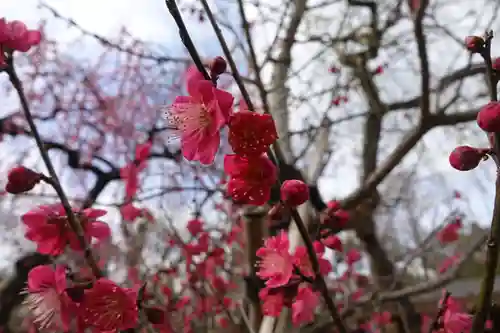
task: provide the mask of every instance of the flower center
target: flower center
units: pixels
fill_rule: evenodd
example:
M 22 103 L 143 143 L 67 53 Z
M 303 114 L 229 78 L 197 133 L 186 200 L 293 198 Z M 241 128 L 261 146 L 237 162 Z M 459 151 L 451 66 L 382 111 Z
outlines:
M 202 130 L 206 128 L 211 124 L 212 120 L 208 111 L 208 109 L 205 105 L 200 103 L 201 104 L 191 104 L 187 105 L 185 110 L 181 113 L 175 114 L 173 117 L 173 121 L 176 126 L 180 130 L 184 132 L 193 132 Z
M 60 316 L 61 306 L 61 301 L 55 289 L 51 288 L 41 292 L 28 294 L 25 303 L 30 310 L 33 317 L 34 324 L 40 329 L 44 329 L 52 327 L 58 328 L 62 328 L 62 321 Z
M 59 226 L 60 228 L 64 228 L 71 231 L 72 229 L 69 222 L 69 218 L 66 216 L 58 215 L 54 214 L 48 219 L 48 223 L 51 224 L 55 224 Z M 85 230 L 88 223 L 88 219 L 84 214 L 77 212 L 73 212 L 74 216 L 75 216 L 76 222 L 80 224 L 82 229 Z

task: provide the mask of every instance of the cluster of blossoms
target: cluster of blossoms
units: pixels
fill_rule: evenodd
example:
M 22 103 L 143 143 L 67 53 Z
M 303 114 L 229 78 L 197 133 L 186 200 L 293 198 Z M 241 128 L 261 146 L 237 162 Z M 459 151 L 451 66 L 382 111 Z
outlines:
M 55 268 L 48 265 L 34 267 L 30 272 L 28 278 L 27 295 L 25 303 L 31 311 L 30 319 L 37 329 L 53 331 L 68 331 L 71 327 L 82 331 L 87 328 L 91 328 L 97 331 L 104 331 L 121 330 L 133 328 L 137 325 L 138 315 L 138 307 L 137 302 L 138 290 L 130 289 L 121 287 L 109 279 L 100 278 L 90 284 L 79 284 L 73 281 L 68 281 L 66 269 L 60 265 Z
M 124 288 L 85 267 L 81 268 L 79 274 L 72 273 L 67 266 L 55 264 L 34 267 L 29 273 L 24 303 L 31 313 L 24 319 L 37 330 L 62 331 L 91 329 L 97 332 L 123 330 L 135 328 L 138 324 L 140 301 L 140 288 Z M 108 225 L 98 219 L 108 213 L 103 210 L 89 208 L 85 209 L 70 208 L 79 227 L 77 231 L 67 214 L 67 210 L 62 204 L 40 205 L 20 217 L 26 228 L 25 237 L 37 244 L 37 252 L 56 258 L 66 253 L 68 248 L 75 252 L 86 256 L 89 250 L 96 243 L 108 240 L 112 234 Z M 6 68 L 10 65 L 7 61 L 14 51 L 26 52 L 41 42 L 41 33 L 36 30 L 29 30 L 24 23 L 17 21 L 7 22 L 3 17 L 0 21 L 0 69 Z M 43 181 L 54 187 L 54 180 L 42 174 L 22 166 L 18 166 L 10 170 L 5 189 L 7 193 L 18 194 L 29 191 Z M 131 199 L 137 188 L 137 174 L 144 166 L 144 162 L 148 155 L 150 146 L 146 144 L 137 148 L 136 164 L 122 171 L 122 175 L 127 181 L 127 198 Z M 158 318 L 156 309 L 143 307 L 144 312 L 153 324 L 161 322 Z M 135 212 L 129 207 L 124 215 L 132 216 Z
M 269 147 L 278 137 L 274 121 L 270 115 L 249 111 L 244 102 L 240 104 L 239 112 L 233 112 L 234 97 L 229 93 L 217 88 L 215 84 L 216 80 L 208 80 L 194 66 L 188 70 L 186 83 L 189 96 L 179 96 L 167 110 L 167 118 L 172 126 L 179 131 L 183 156 L 190 161 L 198 161 L 203 164 L 212 164 L 220 144 L 220 130 L 227 126 L 229 130 L 228 140 L 234 153 L 226 155 L 224 159 L 224 171 L 230 178 L 227 184 L 227 191 L 235 202 L 244 204 L 263 205 L 269 200 L 271 189 L 277 180 L 277 168 L 269 158 L 267 154 Z M 212 77 L 221 74 L 225 69 L 225 61 L 219 57 L 213 61 L 211 71 Z
M 230 312 L 239 304 L 226 295 L 236 288 L 231 276 L 225 274 L 226 250 L 215 242 L 214 237 L 199 219 L 193 219 L 186 225 L 191 239 L 184 243 L 178 236 L 168 239 L 169 247 L 178 248 L 184 261 L 186 278 L 181 285 L 180 297 L 169 287 L 168 278 L 179 274 L 176 267 L 162 269 L 152 276 L 152 287 L 148 288 L 140 278 L 136 267 L 130 267 L 129 275 L 133 288 L 125 288 L 93 271 L 72 272 L 67 266 L 55 264 L 35 267 L 29 272 L 25 304 L 31 312 L 27 319 L 39 330 L 62 331 L 90 329 L 97 332 L 119 331 L 137 328 L 142 311 L 149 323 L 162 332 L 173 332 L 175 319 L 181 320 L 184 333 L 192 333 L 192 323 L 203 320 L 208 313 L 213 314 L 222 328 L 228 324 Z M 270 199 L 271 190 L 278 181 L 278 171 L 270 156 L 270 147 L 279 137 L 271 115 L 250 111 L 245 103 L 240 103 L 238 112 L 233 110 L 234 98 L 229 92 L 217 88 L 217 77 L 226 70 L 226 62 L 218 56 L 210 66 L 210 80 L 193 66 L 187 73 L 187 96 L 179 96 L 166 111 L 167 119 L 180 138 L 183 158 L 206 165 L 212 164 L 219 149 L 222 129 L 228 128 L 228 142 L 233 151 L 224 157 L 224 171 L 228 175 L 227 192 L 236 204 L 265 205 Z M 257 276 L 266 282 L 259 294 L 264 315 L 277 317 L 285 307 L 291 308 L 293 325 L 314 321 L 315 312 L 320 303 L 318 280 L 332 272 L 332 265 L 325 257 L 326 247 L 342 254 L 345 248 L 334 230 L 341 230 L 348 223 L 349 215 L 337 201 L 331 201 L 322 216 L 317 240 L 312 243 L 319 265 L 319 272 L 314 271 L 307 246 L 298 246 L 291 252 L 287 233 L 283 231 L 267 239 L 258 251 Z M 111 238 L 109 225 L 99 220 L 108 212 L 98 209 L 71 209 L 79 228 L 75 229 L 64 204 L 41 205 L 23 215 L 21 219 L 27 230 L 25 237 L 37 244 L 37 252 L 56 258 L 71 250 L 87 257 L 90 247 Z M 136 146 L 135 155 L 119 172 L 125 184 L 125 204 L 119 209 L 123 219 L 131 223 L 142 217 L 153 222 L 153 216 L 145 209 L 136 207 L 133 203 L 139 187 L 139 173 L 146 168 L 153 142 L 147 141 Z M 13 51 L 27 52 L 41 41 L 41 32 L 27 29 L 23 23 L 16 21 L 10 22 L 0 19 L 0 68 L 5 67 Z M 357 249 L 348 249 L 343 256 L 347 269 L 331 289 L 355 301 L 361 297 L 369 281 L 367 277 L 357 272 L 353 266 L 362 259 Z M 309 188 L 302 180 L 287 180 L 280 187 L 281 200 L 269 212 L 269 220 L 278 220 L 309 199 Z M 456 333 L 470 330 L 472 317 L 461 310 L 454 299 L 447 296 L 444 313 L 438 324 L 437 332 Z M 52 185 L 53 180 L 42 174 L 21 166 L 10 170 L 6 191 L 13 194 L 29 191 L 42 181 Z M 456 149 L 450 156 L 452 166 L 460 170 L 469 170 L 477 166 L 481 159 L 493 153 L 491 148 L 480 149 L 464 146 Z M 500 102 L 489 102 L 478 115 L 478 125 L 489 134 L 492 147 L 494 143 L 493 133 L 500 132 Z M 461 221 L 457 219 L 438 232 L 437 239 L 444 245 L 458 240 Z M 392 320 L 389 312 L 374 313 L 362 328 L 371 331 L 377 331 Z M 227 233 L 221 231 L 218 239 L 229 247 L 238 242 L 242 227 L 238 223 Z M 480 53 L 482 42 L 476 38 L 466 41 L 471 51 Z M 493 62 L 493 70 L 500 72 L 500 59 Z M 157 302 L 154 293 L 160 291 L 164 303 Z M 380 65 L 373 73 L 380 74 L 384 71 Z M 351 284 L 352 280 L 356 286 L 355 290 L 347 290 Z M 347 102 L 347 98 L 343 97 L 333 103 Z M 98 262 L 99 270 L 106 262 Z
M 240 102 L 238 111 L 233 110 L 234 98 L 229 92 L 216 88 L 217 77 L 225 71 L 226 65 L 222 58 L 216 57 L 211 64 L 211 80 L 205 78 L 203 74 L 194 66 L 188 69 L 186 82 L 186 86 L 189 96 L 178 96 L 166 111 L 166 117 L 172 127 L 180 138 L 183 156 L 189 161 L 197 161 L 205 165 L 212 164 L 219 149 L 221 138 L 220 132 L 224 127 L 228 127 L 228 141 L 234 153 L 224 156 L 224 171 L 229 177 L 226 190 L 236 204 L 264 205 L 269 201 L 271 190 L 278 180 L 278 169 L 268 156 L 270 147 L 278 138 L 276 127 L 271 115 L 250 111 L 245 102 Z M 308 188 L 301 180 L 288 180 L 281 187 L 282 201 L 291 206 L 297 206 L 305 202 L 308 198 Z
M 314 318 L 314 311 L 319 304 L 320 298 L 319 294 L 315 290 L 315 283 L 316 275 L 312 268 L 307 250 L 304 246 L 297 247 L 294 253 L 290 255 L 289 248 L 289 242 L 287 234 L 283 231 L 276 236 L 266 239 L 264 246 L 257 251 L 257 255 L 260 259 L 258 264 L 259 270 L 257 274 L 260 278 L 265 280 L 266 287 L 260 291 L 259 296 L 263 302 L 263 311 L 265 315 L 278 317 L 284 306 L 292 307 L 292 322 L 297 325 L 306 322 L 311 322 Z M 319 242 L 314 242 L 314 249 L 319 260 L 320 272 L 324 276 L 331 271 L 332 267 L 329 261 L 323 258 L 325 251 L 325 247 Z
M 169 242 L 170 247 L 179 249 L 184 262 L 184 269 L 186 276 L 181 285 L 179 294 L 185 295 L 175 302 L 173 290 L 163 282 L 165 276 L 174 276 L 178 274 L 178 270 L 176 266 L 160 270 L 153 278 L 156 289 L 160 290 L 167 300 L 173 300 L 173 305 L 177 306 L 176 311 L 167 311 L 172 319 L 176 316 L 182 317 L 183 332 L 188 333 L 192 331 L 192 323 L 203 322 L 207 317 L 215 318 L 220 327 L 226 327 L 230 319 L 227 315 L 236 309 L 237 301 L 227 296 L 231 292 L 235 292 L 237 286 L 233 279 L 237 276 L 226 274 L 225 269 L 227 263 L 225 249 L 214 241 L 219 238 L 226 246 L 240 245 L 241 227 L 237 224 L 228 232 L 219 229 L 208 231 L 202 221 L 198 219 L 189 220 L 187 227 L 190 238 L 186 243 L 178 237 L 172 237 Z M 171 322 L 165 320 L 163 328 L 173 328 Z M 177 305 L 182 300 L 182 309 Z M 215 232 L 219 235 L 210 234 Z
M 125 288 L 106 278 L 92 279 L 81 267 L 80 272 L 69 272 L 67 267 L 59 265 L 38 266 L 29 272 L 26 303 L 31 315 L 27 318 L 38 330 L 62 330 L 67 331 L 71 328 L 82 329 L 91 328 L 96 331 L 107 331 L 131 329 L 137 326 L 140 310 L 144 311 L 151 324 L 156 328 L 164 332 L 173 332 L 175 323 L 181 320 L 184 333 L 191 332 L 193 322 L 200 321 L 212 313 L 223 328 L 228 322 L 227 311 L 235 308 L 235 304 L 231 298 L 224 296 L 235 288 L 230 276 L 224 277 L 224 270 L 226 261 L 224 248 L 215 244 L 214 239 L 218 239 L 228 246 L 240 241 L 241 228 L 237 223 L 228 233 L 218 229 L 219 236 L 214 238 L 199 219 L 190 220 L 187 227 L 191 238 L 187 242 L 175 237 L 169 238 L 169 249 L 178 248 L 184 261 L 186 277 L 179 292 L 174 293 L 168 283 L 169 278 L 177 276 L 179 269 L 175 266 L 160 270 L 151 277 L 152 286 L 141 291 L 143 284 L 135 268 L 129 268 L 129 279 L 135 287 Z M 26 237 L 38 245 L 37 252 L 55 257 L 64 254 L 67 246 L 81 254 L 83 250 L 75 232 L 70 227 L 62 204 L 40 206 L 22 216 L 22 221 L 27 226 Z M 73 210 L 80 223 L 87 243 L 91 245 L 93 238 L 103 242 L 111 236 L 109 226 L 97 219 L 107 214 L 104 210 L 93 209 Z M 155 300 L 151 290 L 158 290 L 167 304 L 160 307 Z M 7 187 L 14 187 L 10 181 Z M 206 292 L 207 284 L 210 290 Z

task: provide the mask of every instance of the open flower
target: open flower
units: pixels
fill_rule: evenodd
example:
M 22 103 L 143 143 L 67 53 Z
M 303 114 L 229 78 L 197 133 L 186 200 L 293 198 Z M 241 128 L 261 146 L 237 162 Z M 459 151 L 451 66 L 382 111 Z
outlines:
M 32 47 L 39 44 L 41 40 L 41 35 L 40 31 L 36 30 L 32 30 L 28 29 L 24 23 L 19 21 L 15 21 L 7 22 L 4 18 L 0 18 L 0 42 L 1 46 L 6 47 L 10 49 L 15 50 L 22 52 L 27 52 Z
M 24 301 L 24 303 L 30 311 L 30 318 L 37 329 L 51 331 L 68 331 L 71 317 L 71 312 L 75 310 L 75 305 L 65 292 L 66 286 L 66 279 L 65 268 L 60 266 L 55 269 L 48 265 L 34 267 L 28 274 L 27 289 L 27 296 Z
M 109 331 L 124 330 L 134 328 L 137 324 L 138 319 L 137 292 L 131 289 L 120 287 L 112 281 L 101 277 L 100 279 L 96 281 L 91 289 L 85 291 L 84 299 L 81 305 L 81 319 L 86 326 L 95 328 L 101 331 Z
M 83 250 L 76 234 L 69 225 L 69 221 L 63 206 L 59 204 L 43 205 L 28 212 L 22 216 L 22 220 L 28 229 L 24 237 L 38 244 L 37 252 L 54 256 L 60 255 L 68 244 L 74 250 L 79 251 Z M 87 242 L 91 241 L 92 237 L 98 239 L 104 239 L 110 237 L 110 229 L 107 224 L 96 219 L 108 213 L 103 210 L 93 209 L 89 208 L 84 210 L 73 210 L 75 215 L 83 230 Z
M 234 97 L 228 92 L 215 88 L 212 82 L 203 79 L 195 69 L 188 70 L 187 87 L 189 96 L 177 96 L 173 104 L 166 111 L 166 116 L 169 123 L 177 132 L 181 139 L 181 147 L 183 155 L 188 161 L 198 161 L 205 165 L 212 164 L 220 144 L 220 131 L 228 122 L 231 114 Z
M 304 323 L 308 323 L 314 321 L 314 312 L 316 308 L 319 304 L 319 295 L 312 290 L 310 286 L 306 284 L 303 284 L 299 286 L 297 295 L 292 305 L 292 320 L 293 324 L 297 326 Z
M 472 321 L 473 317 L 469 314 L 462 311 L 460 306 L 454 298 L 450 297 L 447 300 L 447 306 L 443 316 L 443 327 L 445 333 L 456 333 L 469 332 L 472 326 Z
M 231 177 L 227 186 L 227 191 L 236 202 L 257 205 L 264 205 L 270 198 L 271 189 L 277 179 L 277 171 L 276 167 L 265 154 L 258 157 L 246 158 L 234 154 L 232 155 L 226 155 L 224 161 L 224 171 Z
M 260 289 L 259 297 L 262 302 L 262 310 L 264 315 L 273 317 L 277 317 L 281 314 L 282 310 L 285 305 L 285 301 L 284 294 L 279 292 L 271 292 L 272 289 L 268 288 Z
M 301 274 L 305 276 L 310 278 L 314 278 L 315 274 L 310 259 L 308 252 L 305 246 L 297 246 L 297 247 L 293 256 L 293 261 L 296 267 L 300 270 Z M 332 265 L 328 260 L 323 258 L 325 251 L 325 247 L 321 242 L 315 241 L 313 245 L 318 261 L 320 270 L 320 274 L 325 275 L 329 273 L 332 269 Z
M 232 114 L 229 125 L 229 135 L 228 140 L 234 152 L 235 153 L 242 156 L 260 156 L 268 150 L 270 145 L 274 143 L 278 137 L 274 121 L 271 115 L 253 112 L 245 110 Z
M 262 259 L 258 263 L 259 271 L 258 269 L 257 276 L 266 280 L 266 285 L 271 288 L 275 288 L 286 285 L 293 275 L 293 259 L 289 252 L 289 242 L 287 234 L 282 231 L 277 236 L 271 237 L 265 240 L 264 247 L 261 247 L 257 252 L 257 256 Z

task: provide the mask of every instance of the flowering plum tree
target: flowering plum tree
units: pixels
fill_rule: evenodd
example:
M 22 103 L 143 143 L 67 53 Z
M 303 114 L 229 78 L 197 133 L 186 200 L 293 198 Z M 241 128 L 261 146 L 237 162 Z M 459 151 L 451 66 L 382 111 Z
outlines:
M 472 170 L 489 157 L 498 165 L 500 110 L 497 95 L 499 63 L 491 57 L 493 34 L 458 38 L 461 53 L 482 56 L 483 62 L 471 62 L 440 75 L 431 73 L 430 35 L 424 19 L 434 19 L 440 9 L 423 0 L 384 4 L 367 0 L 313 2 L 305 0 L 254 3 L 239 1 L 229 7 L 237 10 L 242 27 L 231 39 L 225 37 L 232 31 L 221 8 L 202 0 L 179 7 L 175 0 L 164 1 L 188 54 L 185 59 L 157 55 L 123 29 L 117 41 L 92 34 L 46 5 L 45 9 L 104 48 L 96 63 L 82 66 L 79 60 L 65 56 L 44 31 L 44 24 L 33 30 L 20 21 L 0 20 L 0 73 L 6 77 L 6 97 L 16 96 L 16 107 L 0 121 L 4 145 L 19 145 L 15 138 L 32 140 L 43 164 L 30 167 L 21 160 L 6 172 L 5 196 L 49 198 L 49 203 L 34 204 L 20 214 L 25 238 L 36 245 L 36 254 L 18 263 L 17 274 L 0 299 L 0 324 L 6 332 L 13 328 L 7 323 L 20 302 L 26 312 L 22 327 L 36 331 L 129 331 L 196 332 L 210 329 L 269 333 L 295 329 L 344 332 L 380 332 L 394 323 L 400 332 L 498 332 L 498 309 L 492 303 L 500 235 L 500 187 L 498 179 L 491 231 L 464 253 L 452 253 L 435 271 L 442 275 L 411 287 L 405 283 L 406 268 L 398 269 L 377 235 L 377 214 L 384 200 L 384 182 L 432 129 L 476 121 L 479 128 L 488 133 L 488 148 L 460 146 L 449 155 L 450 166 L 461 171 Z M 487 241 L 486 270 L 474 315 L 466 311 L 455 297 L 445 290 L 433 316 L 421 315 L 410 297 L 440 288 L 455 278 L 466 261 Z M 324 200 L 319 187 L 334 157 L 333 140 L 348 121 L 359 121 L 349 129 L 349 141 L 361 133 L 360 181 L 355 190 L 343 199 Z M 411 97 L 385 96 L 379 78 L 396 67 L 380 65 L 380 58 L 394 58 L 392 29 L 404 29 L 409 22 L 417 52 L 419 85 Z M 186 11 L 211 27 L 224 55 L 207 60 L 202 59 L 183 17 Z M 194 200 L 193 214 L 182 231 L 158 216 L 164 209 L 143 204 L 171 200 L 181 205 L 188 197 Z M 357 18 L 368 23 L 332 34 L 321 12 L 342 8 L 348 17 L 359 9 L 370 14 Z M 443 248 L 459 240 L 463 219 L 455 213 L 427 237 Z M 274 12 L 282 12 L 274 38 L 261 57 L 258 29 L 267 29 Z M 292 48 L 308 43 L 316 54 L 299 66 Z M 405 136 L 390 134 L 384 123 L 406 124 Z M 86 172 L 77 190 L 75 178 L 62 176 L 67 168 Z M 352 247 L 341 233 L 352 230 L 363 247 Z M 250 71 L 244 75 L 237 68 L 237 52 L 242 53 Z M 318 79 L 317 67 L 338 79 L 335 85 Z M 357 326 L 349 321 L 356 309 L 364 309 Z M 413 262 L 427 246 L 424 240 L 407 262 Z M 360 268 L 365 255 L 370 260 L 369 275 Z M 99 201 L 105 196 L 122 198 L 110 204 Z M 473 79 L 485 71 L 487 86 Z M 333 110 L 345 107 L 346 115 L 333 117 Z M 298 116 L 289 110 L 308 110 L 307 117 Z M 110 213 L 116 209 L 121 219 L 115 224 Z M 381 152 L 385 142 L 391 142 L 390 152 Z M 463 111 L 464 100 L 475 106 Z M 350 111 L 361 107 L 370 111 L 355 113 Z M 105 195 L 115 184 L 116 193 Z M 259 13 L 251 23 L 251 11 Z M 483 99 L 488 90 L 489 103 Z

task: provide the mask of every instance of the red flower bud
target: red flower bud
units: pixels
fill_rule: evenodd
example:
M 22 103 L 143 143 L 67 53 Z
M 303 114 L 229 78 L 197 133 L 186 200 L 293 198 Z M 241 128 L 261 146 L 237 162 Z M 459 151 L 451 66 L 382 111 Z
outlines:
M 382 74 L 384 71 L 384 67 L 382 65 L 378 65 L 374 72 L 375 76 L 376 75 Z
M 476 168 L 485 155 L 488 150 L 475 148 L 468 146 L 459 146 L 454 149 L 451 153 L 449 157 L 449 162 L 452 167 L 458 170 L 463 171 L 467 171 Z
M 329 68 L 329 72 L 332 73 L 338 73 L 340 71 L 339 68 L 335 67 L 336 66 L 332 66 Z
M 497 71 L 500 71 L 500 57 L 493 59 L 492 64 L 492 68 Z
M 210 66 L 210 71 L 213 76 L 218 76 L 226 71 L 227 65 L 225 59 L 219 56 L 217 56 L 211 61 Z
M 465 44 L 468 50 L 473 53 L 477 53 L 481 51 L 483 48 L 485 42 L 484 39 L 478 36 L 467 36 L 465 40 Z
M 41 181 L 42 175 L 30 169 L 21 166 L 11 169 L 8 175 L 8 182 L 5 188 L 6 191 L 12 194 L 17 194 L 29 191 L 29 190 L 33 189 L 36 184 Z
M 297 180 L 287 180 L 282 184 L 281 189 L 281 199 L 286 203 L 291 206 L 298 206 L 306 202 L 309 198 L 309 189 L 307 185 L 303 181 Z
M 327 247 L 336 251 L 341 252 L 343 251 L 343 245 L 341 239 L 336 235 L 331 235 L 322 239 L 323 244 Z
M 329 202 L 328 201 L 327 206 L 330 210 L 335 211 L 341 209 L 341 207 L 340 202 L 336 200 L 333 200 Z
M 350 213 L 342 209 L 339 210 L 333 213 L 333 216 L 338 220 L 339 224 L 343 226 L 344 225 L 349 221 L 350 217 Z
M 479 127 L 485 131 L 491 133 L 496 132 L 500 132 L 500 102 L 492 101 L 483 107 L 479 112 L 477 116 L 477 122 Z

